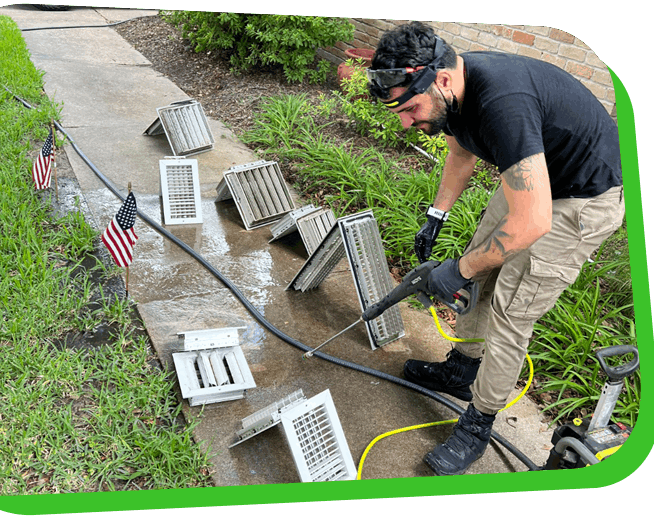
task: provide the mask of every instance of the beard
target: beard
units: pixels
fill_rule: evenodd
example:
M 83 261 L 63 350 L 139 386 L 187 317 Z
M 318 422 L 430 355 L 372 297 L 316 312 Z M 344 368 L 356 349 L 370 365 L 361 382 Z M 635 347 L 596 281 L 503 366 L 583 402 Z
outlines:
M 420 128 L 418 129 L 427 135 L 432 136 L 440 134 L 443 129 L 447 123 L 447 112 L 442 112 L 438 117 L 427 120 L 417 122 L 412 126 L 427 125 L 426 129 Z
M 429 91 L 428 91 L 435 108 L 436 116 L 425 120 L 416 122 L 413 126 L 427 125 L 425 129 L 418 129 L 427 135 L 432 136 L 440 134 L 447 123 L 448 110 L 449 106 L 442 93 L 438 90 L 441 99 L 440 100 L 436 94 L 436 89 L 432 86 Z

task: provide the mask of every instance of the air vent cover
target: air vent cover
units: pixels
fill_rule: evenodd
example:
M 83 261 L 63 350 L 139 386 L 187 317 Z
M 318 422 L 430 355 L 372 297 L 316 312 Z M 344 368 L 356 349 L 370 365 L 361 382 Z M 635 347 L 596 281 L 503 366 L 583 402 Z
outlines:
M 233 331 L 236 329 L 217 329 L 178 334 L 185 336 L 185 351 L 172 353 L 174 363 L 183 398 L 189 399 L 189 406 L 203 405 L 243 398 L 246 390 L 256 386 L 241 348 L 238 344 L 238 336 L 234 342 Z M 216 344 L 228 344 L 232 346 L 208 348 L 212 342 Z M 187 345 L 187 339 L 192 342 Z M 214 339 L 210 339 L 213 333 Z
M 282 425 L 298 471 L 302 482 L 316 482 L 346 480 L 354 480 L 356 476 L 355 466 L 329 390 L 325 391 L 306 401 L 302 402 L 281 414 Z
M 293 232 L 297 231 L 297 220 L 301 217 L 310 213 L 320 210 L 311 204 L 309 204 L 294 210 L 285 215 L 279 220 L 272 225 L 270 229 L 272 236 L 269 243 L 279 239 L 292 233 Z
M 157 135 L 164 131 L 175 156 L 184 156 L 191 155 L 212 149 L 215 142 L 206 117 L 200 103 L 194 100 L 187 100 L 173 103 L 165 107 L 157 108 L 158 118 L 144 132 L 148 135 Z
M 356 476 L 355 466 L 329 390 L 328 389 L 308 400 L 304 396 L 302 389 L 242 420 L 243 429 L 237 432 L 237 441 L 230 448 L 248 439 L 261 432 L 281 423 L 298 472 L 302 482 L 311 482 L 345 480 L 354 480 Z
M 297 220 L 296 225 L 301 236 L 306 249 L 309 254 L 313 253 L 334 225 L 336 221 L 332 209 L 324 208 L 301 217 Z
M 377 224 L 372 212 L 370 210 L 338 219 L 334 225 L 291 282 L 287 289 L 306 291 L 315 288 L 323 282 L 342 258 L 346 256 L 350 266 L 362 311 L 380 300 L 393 289 L 393 284 L 388 268 Z M 366 323 L 372 349 L 375 349 L 404 336 L 404 328 L 398 306 L 393 306 L 376 319 Z
M 160 160 L 160 186 L 164 212 L 164 221 L 165 225 L 184 224 L 193 224 L 202 223 L 201 196 L 197 160 L 174 157 Z
M 323 240 L 334 224 L 336 220 L 331 209 L 325 209 L 317 208 L 310 204 L 298 209 L 292 211 L 283 217 L 271 227 L 271 232 L 273 236 L 269 242 L 271 242 L 298 231 L 308 253 L 311 254 Z
M 216 200 L 220 201 L 233 198 L 246 228 L 248 230 L 275 222 L 295 208 L 291 195 L 277 163 L 264 161 L 255 162 L 233 167 L 224 172 L 223 178 L 216 189 L 218 196 Z
M 281 413 L 285 410 L 297 404 L 301 401 L 307 400 L 301 389 L 289 395 L 281 400 L 274 403 L 261 410 L 258 411 L 242 420 L 242 429 L 236 432 L 236 441 L 228 447 L 230 448 L 248 439 L 261 432 L 273 427 L 281 422 Z

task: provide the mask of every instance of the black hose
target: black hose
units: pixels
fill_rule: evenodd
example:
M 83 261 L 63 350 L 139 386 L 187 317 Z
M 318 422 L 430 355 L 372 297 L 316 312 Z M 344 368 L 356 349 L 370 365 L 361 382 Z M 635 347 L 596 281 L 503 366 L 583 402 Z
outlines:
M 160 234 L 174 243 L 194 258 L 230 290 L 252 316 L 264 327 L 284 342 L 305 352 L 313 350 L 296 339 L 290 337 L 266 320 L 263 316 L 230 280 L 225 277 L 213 266 L 189 246 L 141 212 L 137 210 L 137 214 L 143 221 Z M 461 415 L 465 410 L 442 395 L 405 380 L 377 370 L 354 363 L 320 352 L 314 352 L 314 356 L 340 366 L 361 372 L 405 387 L 433 399 Z M 103 183 L 121 200 L 125 199 L 109 179 L 103 175 L 79 148 L 69 134 L 55 120 L 55 126 L 70 142 L 75 151 Z M 522 452 L 497 432 L 492 429 L 491 436 L 524 464 L 531 471 L 537 471 L 543 469 L 532 461 Z M 33 108 L 27 102 L 12 94 L 19 101 L 29 108 Z
M 68 26 L 59 26 L 45 27 L 29 28 L 21 29 L 22 32 L 33 31 L 47 30 L 62 29 L 69 29 L 92 28 L 103 28 L 110 27 L 122 24 L 134 20 L 145 17 L 135 17 L 130 19 L 129 19 L 108 24 L 104 25 L 90 25 Z

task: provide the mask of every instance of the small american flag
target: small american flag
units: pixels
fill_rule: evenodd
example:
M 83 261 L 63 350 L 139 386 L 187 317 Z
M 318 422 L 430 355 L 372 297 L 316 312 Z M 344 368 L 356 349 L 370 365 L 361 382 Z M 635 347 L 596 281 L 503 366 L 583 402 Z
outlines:
M 133 228 L 137 210 L 136 201 L 133 193 L 131 191 L 116 215 L 106 229 L 102 235 L 102 241 L 108 249 L 117 265 L 121 267 L 127 267 L 132 261 L 133 246 L 138 238 L 135 233 Z
M 33 181 L 37 190 L 45 189 L 49 188 L 51 183 L 52 163 L 54 161 L 53 138 L 53 133 L 51 128 L 49 134 L 49 135 L 33 165 L 32 172 Z

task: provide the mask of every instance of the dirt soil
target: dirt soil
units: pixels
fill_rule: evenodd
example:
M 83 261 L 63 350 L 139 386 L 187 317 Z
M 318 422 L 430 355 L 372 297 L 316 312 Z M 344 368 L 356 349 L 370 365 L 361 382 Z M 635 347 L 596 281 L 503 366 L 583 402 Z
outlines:
M 238 137 L 252 125 L 252 112 L 262 98 L 288 94 L 303 93 L 314 99 L 339 88 L 336 74 L 331 75 L 324 85 L 288 83 L 280 68 L 256 68 L 240 74 L 230 72 L 230 64 L 226 55 L 211 51 L 198 53 L 194 52 L 189 41 L 182 38 L 180 30 L 155 16 L 141 18 L 113 27 L 120 35 L 151 62 L 155 70 L 163 74 L 194 99 L 200 102 L 208 115 L 219 120 L 233 130 Z M 346 131 L 345 138 L 353 137 L 352 131 Z

